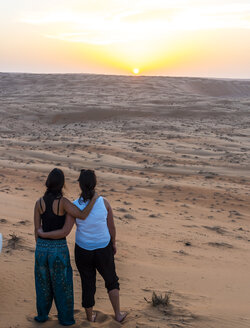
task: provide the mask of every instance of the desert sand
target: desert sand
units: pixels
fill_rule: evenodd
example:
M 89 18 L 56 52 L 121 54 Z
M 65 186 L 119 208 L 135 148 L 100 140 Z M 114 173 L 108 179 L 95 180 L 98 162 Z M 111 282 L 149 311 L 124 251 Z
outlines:
M 98 193 L 106 197 L 113 207 L 117 232 L 117 246 L 116 265 L 121 287 L 121 309 L 130 312 L 122 326 L 114 320 L 111 306 L 102 279 L 98 275 L 96 299 L 97 323 L 87 323 L 81 304 L 80 280 L 74 261 L 74 228 L 68 238 L 74 275 L 75 311 L 76 327 L 148 327 L 250 328 L 250 213 L 249 208 L 250 190 L 250 80 L 235 80 L 163 77 L 84 75 L 49 75 L 13 74 L 1 73 L 0 81 L 0 231 L 3 235 L 3 248 L 0 257 L 0 328 L 59 327 L 54 306 L 49 321 L 41 325 L 32 321 L 35 314 L 34 263 L 33 209 L 35 202 L 45 191 L 44 183 L 47 175 L 52 168 L 59 167 L 66 173 L 65 195 L 73 201 L 79 194 L 77 179 L 80 168 L 92 168 L 96 170 L 98 181 Z M 170 307 L 154 307 L 149 302 L 154 290 L 158 295 L 168 293 L 170 297 Z

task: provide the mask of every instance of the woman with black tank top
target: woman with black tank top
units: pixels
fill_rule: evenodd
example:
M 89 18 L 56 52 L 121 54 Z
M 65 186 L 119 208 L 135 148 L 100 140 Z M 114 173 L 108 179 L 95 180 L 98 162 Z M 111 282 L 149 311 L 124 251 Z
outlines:
M 35 276 L 37 315 L 34 319 L 39 322 L 44 322 L 48 319 L 48 315 L 52 305 L 53 299 L 57 308 L 59 322 L 63 325 L 71 325 L 75 323 L 73 313 L 74 302 L 73 299 L 73 284 L 72 271 L 66 237 L 57 240 L 53 239 L 38 237 L 38 230 L 41 226 L 44 231 L 49 232 L 60 229 L 65 225 L 70 224 L 71 219 L 67 217 L 67 213 L 72 216 L 84 219 L 88 216 L 94 204 L 97 197 L 95 196 L 92 202 L 82 212 L 64 196 L 62 192 L 65 179 L 62 170 L 55 168 L 49 174 L 46 183 L 47 189 L 43 197 L 36 202 L 34 212 L 34 220 L 36 245 L 35 258 Z

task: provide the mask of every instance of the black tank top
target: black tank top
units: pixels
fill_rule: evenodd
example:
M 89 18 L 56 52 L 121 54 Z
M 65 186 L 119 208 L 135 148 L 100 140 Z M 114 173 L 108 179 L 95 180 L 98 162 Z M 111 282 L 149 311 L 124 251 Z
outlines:
M 58 215 L 59 211 L 59 206 L 61 198 L 59 198 L 57 210 L 57 216 L 53 211 L 53 204 L 54 200 L 58 198 L 56 197 L 52 194 L 48 194 L 43 197 L 46 207 L 45 211 L 41 214 L 42 227 L 44 232 L 48 232 L 60 229 L 64 226 L 66 215 Z M 40 199 L 40 204 L 42 210 L 41 202 L 41 200 Z M 63 238 L 59 238 L 62 239 L 66 239 L 65 237 Z

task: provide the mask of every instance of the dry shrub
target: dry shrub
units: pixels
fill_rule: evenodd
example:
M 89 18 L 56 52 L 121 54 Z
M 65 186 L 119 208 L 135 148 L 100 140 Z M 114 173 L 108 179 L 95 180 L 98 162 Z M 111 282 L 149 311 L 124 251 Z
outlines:
M 162 294 L 158 295 L 154 292 L 153 291 L 152 298 L 152 305 L 155 307 L 161 305 L 165 306 L 166 308 L 169 305 L 170 299 L 169 295 L 166 292 L 164 297 Z
M 161 306 L 168 307 L 170 303 L 170 297 L 166 292 L 164 296 L 162 294 L 158 295 L 154 292 L 152 294 L 152 300 L 151 302 L 149 301 L 145 298 L 145 300 L 149 303 L 151 303 L 154 307 Z
M 18 245 L 20 241 L 20 237 L 19 237 L 13 232 L 13 233 L 8 235 L 11 237 L 8 241 L 8 248 L 15 249 L 16 249 L 17 243 Z

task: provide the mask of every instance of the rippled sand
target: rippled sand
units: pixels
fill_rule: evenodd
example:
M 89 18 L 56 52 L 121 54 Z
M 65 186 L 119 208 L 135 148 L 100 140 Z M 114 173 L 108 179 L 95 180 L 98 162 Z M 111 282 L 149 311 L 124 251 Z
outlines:
M 135 77 L 92 75 L 52 75 L 0 74 L 0 231 L 3 235 L 4 247 L 0 256 L 0 314 L 1 328 L 38 327 L 32 318 L 35 313 L 35 299 L 33 269 L 34 262 L 33 209 L 35 201 L 43 193 L 46 176 L 52 168 L 59 167 L 64 170 L 66 177 L 66 196 L 73 200 L 78 196 L 79 191 L 76 179 L 81 168 L 95 168 L 98 179 L 98 192 L 109 200 L 113 208 L 117 230 L 118 249 L 116 264 L 121 286 L 121 308 L 130 312 L 123 327 L 149 327 L 246 328 L 250 326 L 249 302 L 250 286 L 249 281 L 250 263 L 249 259 L 250 241 L 249 191 L 250 181 L 250 81 L 194 78 Z M 81 307 L 80 281 L 74 262 L 74 232 L 68 238 L 74 272 L 76 327 L 121 327 L 114 320 L 102 279 L 98 276 L 96 300 L 97 324 L 87 323 Z M 170 293 L 170 308 L 155 308 L 149 303 L 153 290 L 158 294 Z M 53 308 L 50 321 L 42 325 L 46 328 L 59 326 Z

